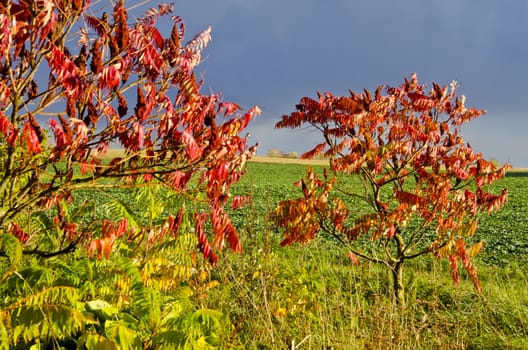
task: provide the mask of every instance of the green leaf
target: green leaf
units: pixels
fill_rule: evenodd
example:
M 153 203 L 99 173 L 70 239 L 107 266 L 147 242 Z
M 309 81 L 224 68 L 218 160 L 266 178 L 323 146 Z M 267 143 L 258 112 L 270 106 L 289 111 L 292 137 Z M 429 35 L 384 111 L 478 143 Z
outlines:
M 0 234 L 0 252 L 2 252 L 8 257 L 10 265 L 11 265 L 7 272 L 1 277 L 0 282 L 2 282 L 12 273 L 16 270 L 18 265 L 21 261 L 22 257 L 22 247 L 19 241 L 13 235 L 7 234 Z
M 43 305 L 23 306 L 8 310 L 12 332 L 13 345 L 16 345 L 20 338 L 25 342 L 32 342 L 36 340 L 47 340 L 52 336 L 57 339 L 63 339 L 78 334 L 86 325 L 98 323 L 96 321 L 76 309 L 63 305 L 51 305 L 41 304 Z
M 120 348 L 124 350 L 133 349 L 141 349 L 143 348 L 141 340 L 137 333 L 133 330 L 129 328 L 127 324 L 121 321 L 107 321 L 105 324 L 105 332 L 107 336 L 120 346 Z
M 5 327 L 3 318 L 1 314 L 0 315 L 0 350 L 9 350 L 9 339 L 6 327 Z
M 108 216 L 118 218 L 126 218 L 129 224 L 137 230 L 140 230 L 140 226 L 139 222 L 141 218 L 137 215 L 129 204 L 125 201 L 116 197 L 112 197 L 112 198 L 104 204 L 104 208 L 108 211 Z
M 190 344 L 189 339 L 187 335 L 180 331 L 170 330 L 172 331 L 167 331 L 156 334 L 153 340 L 154 349 L 178 349 L 185 348 L 185 344 Z
M 209 349 L 220 348 L 222 345 L 222 340 L 228 335 L 230 324 L 228 318 L 220 311 L 208 309 L 202 309 L 186 315 L 173 322 L 168 323 L 175 329 L 157 334 L 154 338 L 153 344 L 159 349 L 175 348 L 194 349 Z
M 164 211 L 164 201 L 160 201 L 158 194 L 160 190 L 160 186 L 151 186 L 147 187 L 141 187 L 136 190 L 136 195 L 135 199 L 138 204 L 145 210 L 144 214 L 148 214 L 148 218 L 153 221 L 157 219 Z
M 88 350 L 121 350 L 119 346 L 115 342 L 104 337 L 98 334 L 89 334 L 81 341 L 79 345 L 83 345 Z
M 118 308 L 114 306 L 103 300 L 95 300 L 91 301 L 87 301 L 85 304 L 85 309 L 93 314 L 101 320 L 104 321 L 115 319 L 119 312 Z

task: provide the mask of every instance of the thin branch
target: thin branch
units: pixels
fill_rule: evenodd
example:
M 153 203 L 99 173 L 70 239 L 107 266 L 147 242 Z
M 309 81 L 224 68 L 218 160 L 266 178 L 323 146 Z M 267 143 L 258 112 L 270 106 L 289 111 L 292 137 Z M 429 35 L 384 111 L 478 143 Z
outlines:
M 37 256 L 41 258 L 48 258 L 60 255 L 62 255 L 70 253 L 76 250 L 76 248 L 80 240 L 76 240 L 78 241 L 71 242 L 65 248 L 50 252 L 41 250 L 39 250 L 37 246 L 33 249 L 28 250 L 24 250 L 22 253 L 25 255 L 33 255 Z M 0 257 L 8 257 L 8 255 L 4 252 L 6 251 L 0 251 Z

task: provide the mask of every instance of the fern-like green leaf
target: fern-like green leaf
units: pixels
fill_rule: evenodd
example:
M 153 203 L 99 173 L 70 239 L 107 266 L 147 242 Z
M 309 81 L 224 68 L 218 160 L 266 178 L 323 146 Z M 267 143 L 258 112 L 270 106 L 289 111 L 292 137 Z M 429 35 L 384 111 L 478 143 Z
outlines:
M 11 309 L 8 313 L 4 313 L 3 317 L 9 317 L 9 324 L 8 328 L 11 335 L 12 344 L 15 345 L 21 341 L 25 343 L 29 343 L 37 340 L 62 339 L 78 334 L 86 325 L 97 324 L 95 320 L 87 315 L 76 309 L 65 305 L 48 305 L 42 305 L 22 306 L 15 309 Z
M 24 298 L 18 299 L 17 302 L 7 307 L 5 310 L 15 309 L 22 306 L 40 306 L 48 304 L 60 304 L 75 305 L 79 298 L 78 290 L 72 287 L 58 286 L 56 287 L 50 287 L 35 293 Z
M 17 268 L 22 258 L 22 247 L 19 241 L 13 235 L 7 234 L 0 234 L 0 252 L 5 254 L 9 260 L 10 266 L 6 272 L 4 272 L 0 280 L 1 283 L 14 272 Z
M 9 288 L 14 292 L 23 293 L 23 295 L 29 286 L 33 289 L 39 289 L 48 286 L 52 285 L 55 278 L 53 271 L 45 267 L 41 266 L 31 266 L 26 268 L 11 276 L 7 281 Z
M 125 350 L 144 349 L 140 338 L 137 333 L 133 330 L 129 328 L 127 324 L 121 321 L 107 321 L 105 324 L 105 332 L 108 338 L 112 340 L 119 345 L 120 349 Z
M 208 309 L 202 309 L 186 315 L 166 324 L 170 327 L 167 331 L 158 333 L 153 340 L 154 347 L 158 349 L 216 349 L 221 348 L 229 332 L 230 327 L 230 323 L 226 315 L 219 311 Z
M 0 350 L 9 350 L 9 339 L 7 330 L 5 326 L 3 317 L 0 316 Z
M 107 213 L 110 218 L 125 218 L 128 220 L 128 224 L 140 231 L 140 225 L 141 219 L 138 215 L 128 203 L 116 197 L 112 197 L 109 201 L 105 202 L 103 206 Z
M 55 275 L 57 275 L 56 281 L 54 283 L 57 285 L 61 285 L 78 286 L 81 282 L 81 277 L 78 270 L 79 268 L 78 260 L 73 262 L 69 260 L 62 258 L 54 258 L 49 260 L 45 263 L 53 270 Z
M 155 328 L 161 323 L 161 312 L 163 304 L 163 298 L 159 290 L 156 290 L 145 286 L 140 290 L 134 293 L 134 306 L 136 311 L 135 313 L 141 317 L 145 321 L 150 325 Z
M 32 228 L 37 228 L 47 231 L 52 230 L 55 226 L 53 222 L 49 216 L 45 211 L 37 211 L 32 214 Z
M 137 264 L 131 261 L 126 262 L 123 267 L 126 275 L 126 276 L 130 278 L 131 282 L 130 282 L 132 290 L 136 292 L 140 291 L 143 287 L 143 282 L 140 270 L 139 269 Z
M 187 348 L 186 343 L 189 347 L 190 343 L 188 336 L 184 333 L 180 331 L 174 330 L 167 331 L 159 333 L 153 338 L 153 349 L 165 349 L 169 350 L 176 349 L 183 349 Z
M 159 201 L 159 193 L 161 188 L 158 184 L 158 186 L 149 186 L 137 188 L 136 191 L 135 199 L 139 206 L 144 209 L 144 212 L 151 223 L 160 217 L 164 210 L 164 201 Z
M 88 334 L 81 337 L 78 342 L 78 348 L 83 348 L 82 346 L 88 350 L 121 350 L 118 344 L 111 340 L 104 337 L 104 336 L 97 334 Z

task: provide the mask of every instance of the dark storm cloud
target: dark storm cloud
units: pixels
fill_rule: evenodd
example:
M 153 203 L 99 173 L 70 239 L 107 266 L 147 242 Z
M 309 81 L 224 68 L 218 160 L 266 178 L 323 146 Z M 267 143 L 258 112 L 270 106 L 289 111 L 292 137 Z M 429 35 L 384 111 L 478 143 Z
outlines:
M 276 131 L 273 127 L 282 114 L 291 112 L 299 99 L 306 95 L 314 96 L 317 90 L 345 94 L 348 88 L 359 90 L 366 88 L 372 89 L 381 84 L 400 84 L 405 76 L 415 71 L 422 82 L 447 84 L 454 80 L 458 81 L 469 105 L 488 110 L 488 115 L 465 128 L 466 139 L 486 156 L 512 162 L 517 166 L 528 166 L 527 145 L 524 134 L 528 124 L 526 98 L 528 91 L 526 82 L 528 57 L 528 2 L 521 0 L 496 1 L 432 0 L 358 0 L 179 0 L 175 5 L 176 13 L 185 19 L 188 37 L 212 24 L 213 40 L 205 53 L 205 60 L 201 66 L 208 89 L 222 92 L 226 99 L 236 101 L 247 107 L 257 104 L 263 107 L 264 113 L 251 127 L 252 141 L 260 143 L 261 155 L 274 146 L 285 151 L 303 152 L 319 141 L 318 135 L 307 131 Z

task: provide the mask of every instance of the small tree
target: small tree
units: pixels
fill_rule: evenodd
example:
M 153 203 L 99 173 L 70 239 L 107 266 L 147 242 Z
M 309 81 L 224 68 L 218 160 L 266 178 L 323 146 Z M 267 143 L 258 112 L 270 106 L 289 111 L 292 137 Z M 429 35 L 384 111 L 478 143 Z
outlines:
M 379 87 L 373 96 L 366 90 L 358 95 L 351 91 L 349 96 L 338 97 L 328 93 L 318 95 L 319 99 L 302 98 L 296 112 L 283 116 L 276 128 L 298 128 L 307 123 L 320 131 L 325 141 L 302 156 L 307 159 L 321 154 L 329 159 L 333 178 L 326 171 L 323 177 L 317 176 L 310 168 L 305 179 L 298 182 L 303 194 L 301 198 L 280 202 L 274 213 L 274 221 L 285 230 L 282 245 L 311 240 L 322 230 L 348 247 L 351 260 L 355 262 L 360 258 L 387 266 L 392 271 L 394 301 L 404 305 L 403 265 L 407 261 L 427 254 L 449 259 L 454 281 L 459 282 L 458 262 L 462 264 L 476 288 L 481 290 L 476 268 L 470 259 L 482 249 L 482 241 L 468 248 L 466 240 L 474 235 L 477 228 L 477 213 L 495 211 L 505 203 L 507 195 L 506 190 L 496 196 L 488 191 L 488 185 L 504 176 L 508 166 L 498 168 L 465 142 L 461 135 L 461 126 L 484 113 L 484 111 L 465 107 L 465 97 L 456 95 L 456 82 L 443 88 L 435 83 L 428 93 L 425 86 L 419 84 L 416 75 L 412 75 L 399 87 Z M 353 188 L 346 183 L 353 177 L 360 178 L 362 188 Z M 370 243 L 361 244 L 357 241 L 366 236 L 371 239 Z M 352 205 L 352 201 L 358 199 L 366 205 Z
M 128 232 L 128 238 L 149 236 L 150 241 L 168 233 L 177 234 L 185 208 L 168 216 L 165 224 L 156 232 L 120 217 L 111 218 L 115 226 L 96 214 L 95 202 L 83 204 L 94 208 L 91 220 L 78 222 L 66 213 L 78 190 L 161 185 L 184 194 L 205 205 L 204 212 L 184 213 L 193 217 L 201 251 L 213 263 L 217 260 L 206 232 L 207 222 L 214 230 L 214 246 L 219 247 L 226 241 L 235 252 L 242 250 L 236 231 L 224 208 L 229 199 L 229 187 L 241 177 L 245 161 L 254 153 L 254 148 L 248 149 L 246 137 L 240 135 L 259 109 L 240 114 L 238 105 L 221 101 L 218 94 L 203 95 L 200 91 L 202 84 L 195 76 L 194 68 L 200 61 L 200 53 L 210 40 L 210 27 L 184 44 L 184 25 L 180 17 L 173 15 L 170 36 L 164 37 L 156 27 L 158 18 L 172 14 L 172 5 L 161 4 L 130 25 L 124 1 L 116 1 L 111 14 L 104 13 L 98 16 L 91 13 L 88 0 L 70 1 L 57 0 L 29 1 L 19 0 L 0 3 L 0 168 L 0 233 L 14 235 L 24 244 L 24 253 L 45 257 L 71 252 L 78 246 L 89 246 L 94 254 L 109 255 L 116 239 Z M 108 147 L 122 148 L 122 155 L 107 156 Z

